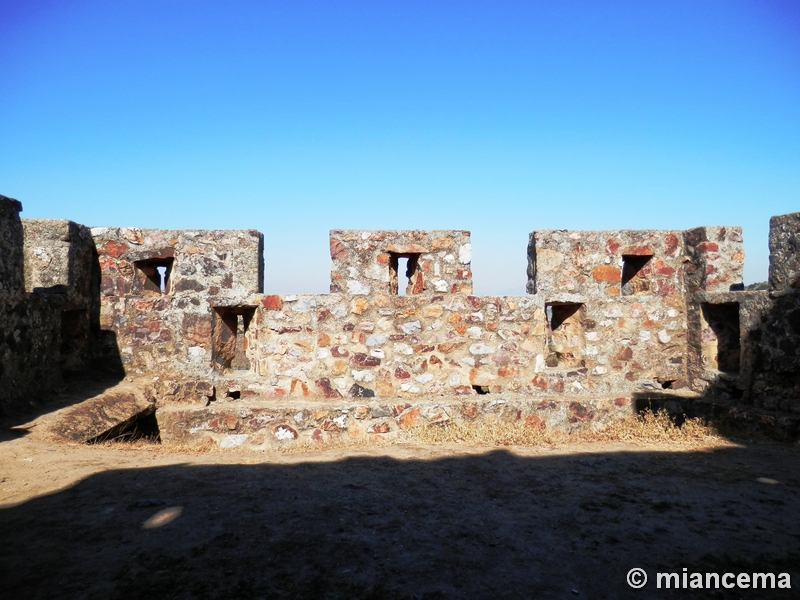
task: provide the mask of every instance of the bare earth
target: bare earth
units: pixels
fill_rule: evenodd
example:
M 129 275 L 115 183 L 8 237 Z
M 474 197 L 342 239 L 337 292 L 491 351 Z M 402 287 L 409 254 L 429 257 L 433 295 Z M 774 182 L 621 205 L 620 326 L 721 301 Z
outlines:
M 174 454 L 155 447 L 132 450 L 106 446 L 72 446 L 48 442 L 35 426 L 26 436 L 19 430 L 3 430 L 0 445 L 0 586 L 4 598 L 752 598 L 800 598 L 800 449 L 796 445 L 720 443 L 702 450 L 619 444 L 585 444 L 561 448 L 481 448 L 458 446 L 396 446 L 285 454 L 250 453 Z M 790 572 L 791 590 L 656 590 L 656 571 L 682 572 L 684 566 L 691 572 Z M 625 576 L 632 567 L 643 567 L 651 579 L 642 590 L 629 588 Z

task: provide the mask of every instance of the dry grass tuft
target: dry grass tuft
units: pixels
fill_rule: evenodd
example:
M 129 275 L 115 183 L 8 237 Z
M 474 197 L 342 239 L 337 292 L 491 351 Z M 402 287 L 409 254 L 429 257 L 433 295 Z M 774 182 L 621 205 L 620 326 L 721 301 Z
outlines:
M 693 446 L 702 446 L 718 443 L 723 439 L 714 427 L 701 419 L 686 419 L 680 426 L 663 410 L 656 413 L 648 411 L 616 421 L 601 429 L 552 430 L 528 426 L 521 420 L 512 422 L 484 421 L 473 423 L 464 422 L 439 424 L 424 424 L 407 431 L 405 436 L 419 442 L 433 444 L 442 443 L 461 443 L 478 445 L 561 446 L 573 443 L 590 442 L 615 442 Z

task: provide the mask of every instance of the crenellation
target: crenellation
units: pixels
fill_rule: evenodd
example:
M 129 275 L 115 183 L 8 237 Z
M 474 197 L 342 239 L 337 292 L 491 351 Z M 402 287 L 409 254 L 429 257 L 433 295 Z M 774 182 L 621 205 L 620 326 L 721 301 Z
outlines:
M 742 292 L 743 241 L 740 227 L 700 227 L 689 230 L 535 230 L 529 236 L 527 296 L 474 296 L 472 284 L 470 232 L 459 230 L 330 230 L 331 282 L 328 294 L 265 294 L 263 276 L 263 236 L 256 231 L 138 229 L 131 227 L 86 227 L 64 220 L 19 220 L 20 203 L 0 197 L 0 241 L 7 249 L 0 264 L 4 334 L 2 384 L 15 386 L 16 396 L 55 386 L 62 376 L 95 366 L 150 380 L 159 402 L 201 408 L 219 401 L 372 403 L 359 405 L 375 435 L 420 423 L 493 414 L 495 408 L 537 426 L 583 427 L 621 414 L 641 392 L 681 389 L 771 410 L 800 412 L 800 301 L 796 290 L 798 214 L 772 218 L 770 292 Z M 351 416 L 299 417 L 293 423 L 275 415 L 273 438 L 287 439 L 345 430 Z M 222 433 L 237 420 L 227 416 Z

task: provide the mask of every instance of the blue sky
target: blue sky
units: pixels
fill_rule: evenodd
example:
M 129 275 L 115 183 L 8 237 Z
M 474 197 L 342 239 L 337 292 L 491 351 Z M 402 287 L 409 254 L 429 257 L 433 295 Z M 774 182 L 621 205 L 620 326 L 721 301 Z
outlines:
M 800 2 L 788 1 L 476 2 L 397 1 L 342 2 L 0 1 L 0 193 L 23 201 L 25 218 L 68 218 L 86 224 L 173 228 L 257 228 L 265 234 L 266 292 L 326 292 L 329 278 L 328 229 L 471 229 L 476 294 L 524 293 L 527 235 L 532 229 L 667 229 L 719 224 L 744 226 L 747 283 L 766 279 L 768 217 L 800 210 Z

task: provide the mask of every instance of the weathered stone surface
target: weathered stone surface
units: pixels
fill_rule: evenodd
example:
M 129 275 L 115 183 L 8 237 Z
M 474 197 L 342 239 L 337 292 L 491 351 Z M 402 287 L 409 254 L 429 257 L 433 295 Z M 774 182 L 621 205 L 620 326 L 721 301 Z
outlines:
M 150 391 L 139 387 L 123 384 L 79 404 L 66 411 L 52 428 L 54 435 L 70 441 L 89 442 L 120 431 L 137 419 L 153 413 L 156 408 L 155 395 Z

